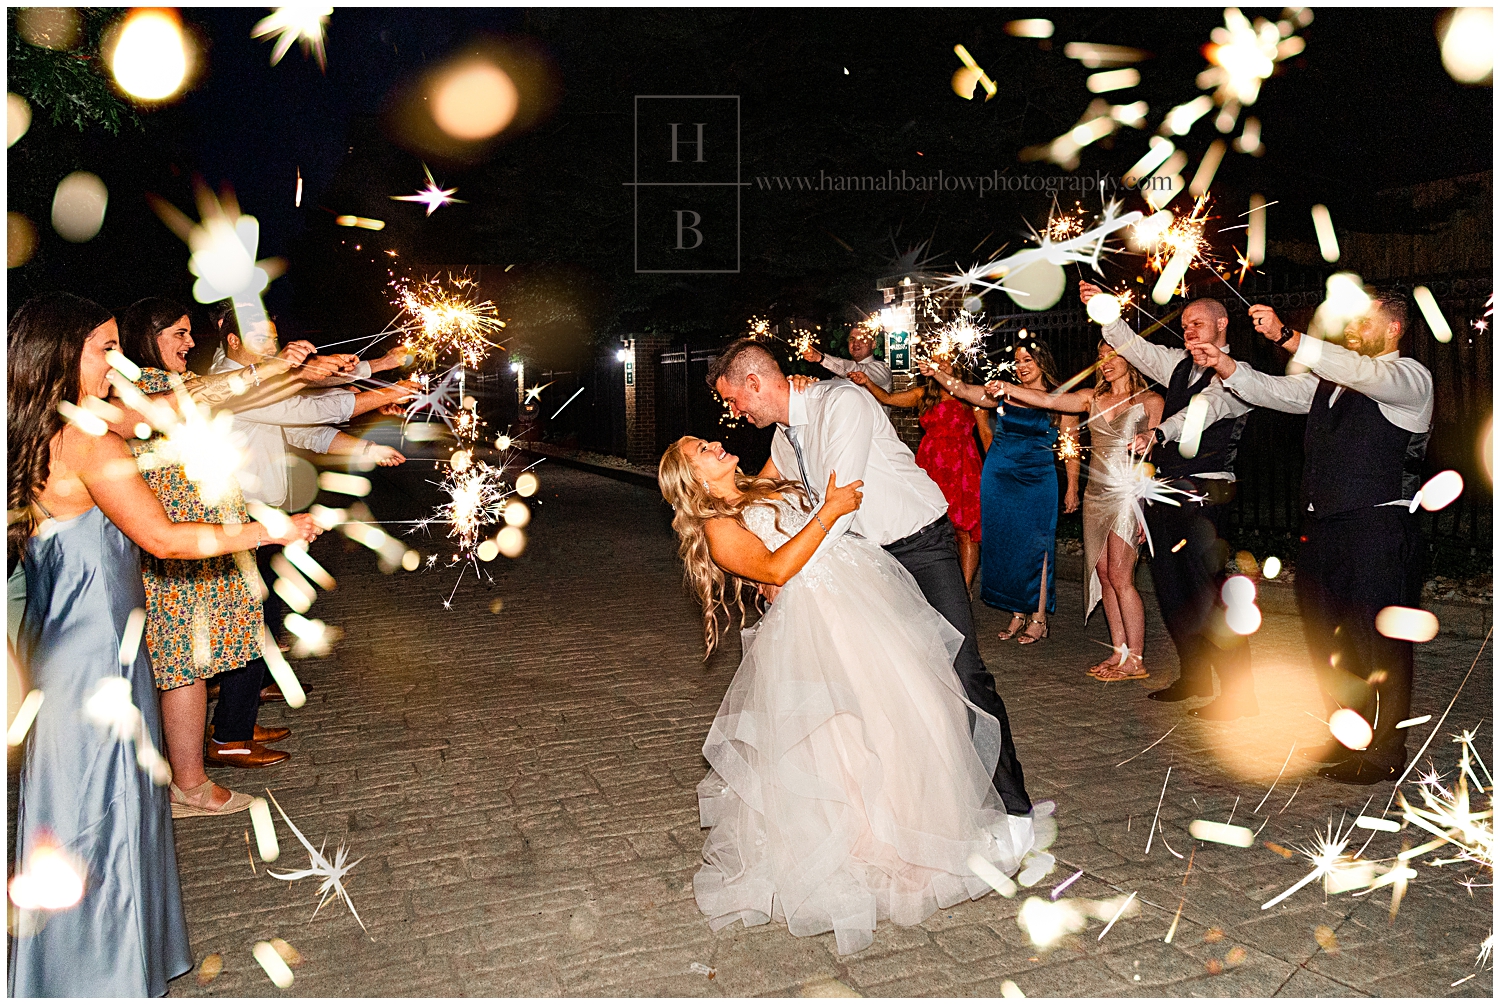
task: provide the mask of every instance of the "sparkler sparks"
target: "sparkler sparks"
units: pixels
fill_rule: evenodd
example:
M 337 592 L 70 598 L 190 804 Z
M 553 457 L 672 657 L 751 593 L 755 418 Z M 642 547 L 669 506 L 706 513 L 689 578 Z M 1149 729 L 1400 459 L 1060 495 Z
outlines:
M 346 864 L 347 849 L 341 842 L 331 863 L 323 854 L 321 849 L 315 849 L 292 821 L 271 792 L 267 790 L 270 800 L 309 855 L 310 868 L 287 873 L 279 873 L 268 870 L 268 874 L 275 878 L 290 881 L 306 878 L 319 878 L 323 880 L 317 892 L 321 899 L 312 916 L 333 896 L 340 897 L 361 927 L 365 928 L 343 884 L 343 879 L 362 859 Z
M 1345 854 L 1355 829 L 1351 826 L 1348 832 L 1336 831 L 1330 819 L 1327 833 L 1317 836 L 1315 847 L 1294 849 L 1309 859 L 1314 867 L 1309 874 L 1281 894 L 1262 905 L 1262 910 L 1268 909 L 1288 898 L 1308 884 L 1320 880 L 1326 881 L 1342 870 L 1348 870 L 1354 863 L 1354 858 Z
M 402 201 L 418 203 L 426 206 L 426 216 L 429 217 L 440 207 L 457 203 L 465 203 L 465 200 L 454 198 L 457 188 L 444 189 L 437 184 L 428 166 L 424 162 L 423 169 L 427 182 L 426 187 L 411 195 L 389 197 L 394 201 Z
M 1216 125 L 1220 132 L 1227 133 L 1232 129 L 1241 107 L 1253 105 L 1258 98 L 1262 83 L 1274 73 L 1276 63 L 1300 54 L 1306 46 L 1304 40 L 1293 34 L 1291 21 L 1274 24 L 1259 18 L 1252 24 L 1237 7 L 1224 9 L 1224 26 L 1213 29 L 1210 44 L 1204 47 L 1204 56 L 1212 65 L 1197 76 L 1197 84 L 1200 89 L 1214 89 L 1213 100 L 1222 110 Z
M 465 367 L 479 367 L 492 348 L 502 348 L 495 340 L 507 323 L 499 318 L 494 304 L 490 300 L 478 301 L 474 297 L 478 282 L 466 273 L 455 275 L 450 273 L 445 280 L 435 276 L 416 281 L 399 279 L 391 284 L 397 293 L 396 304 L 409 322 L 399 327 L 406 335 L 406 346 L 418 360 L 435 364 L 439 359 L 456 356 Z
M 1106 250 L 1106 242 L 1111 235 L 1142 220 L 1145 215 L 1136 210 L 1120 216 L 1118 202 L 1112 202 L 1106 205 L 1093 227 L 1065 240 L 1053 241 L 1046 230 L 1036 236 L 1037 246 L 1024 249 L 1011 255 L 947 276 L 945 289 L 961 288 L 966 291 L 973 285 L 987 289 L 1011 291 L 1001 282 L 990 282 L 1019 273 L 1028 266 L 1043 261 L 1059 266 L 1068 262 L 1087 264 L 1099 271 L 1099 259 Z M 1049 219 L 1049 231 L 1053 222 Z
M 276 8 L 274 13 L 258 22 L 252 30 L 251 37 L 256 39 L 275 35 L 277 39 L 271 55 L 271 65 L 277 65 L 295 43 L 300 43 L 305 57 L 309 52 L 314 55 L 321 69 L 326 70 L 326 58 L 324 29 L 334 8 L 312 3 L 295 3 Z

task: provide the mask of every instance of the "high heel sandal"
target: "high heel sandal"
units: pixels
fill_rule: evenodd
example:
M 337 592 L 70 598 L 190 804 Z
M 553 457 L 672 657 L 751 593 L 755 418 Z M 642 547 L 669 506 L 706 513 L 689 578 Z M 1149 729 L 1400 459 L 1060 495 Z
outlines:
M 1017 640 L 1020 645 L 1028 645 L 1049 637 L 1049 628 L 1045 616 L 1040 617 L 1034 615 L 1026 617 L 1026 629 Z M 1033 626 L 1040 626 L 1041 630 L 1040 634 L 1031 634 L 1029 629 Z
M 1149 677 L 1149 673 L 1144 669 L 1142 656 L 1130 652 L 1121 663 L 1115 664 L 1095 676 L 1099 681 L 1109 682 L 1144 679 Z
M 1003 641 L 1009 640 L 1015 637 L 1018 632 L 1026 625 L 1027 619 L 1025 615 L 1018 613 L 1013 613 L 1012 619 L 1007 629 L 998 633 L 998 638 Z

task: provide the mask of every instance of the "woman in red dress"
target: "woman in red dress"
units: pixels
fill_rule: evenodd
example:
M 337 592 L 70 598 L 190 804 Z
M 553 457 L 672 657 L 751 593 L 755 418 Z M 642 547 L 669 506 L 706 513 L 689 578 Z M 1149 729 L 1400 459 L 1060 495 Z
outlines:
M 955 528 L 960 558 L 966 584 L 971 584 L 979 563 L 981 534 L 981 514 L 980 491 L 982 463 L 975 437 L 977 409 L 947 393 L 933 378 L 924 378 L 921 384 L 901 392 L 887 393 L 858 370 L 849 373 L 849 378 L 870 392 L 883 406 L 901 408 L 916 408 L 924 433 L 914 458 L 941 489 L 949 504 L 948 515 Z M 951 366 L 945 363 L 941 366 L 951 373 Z

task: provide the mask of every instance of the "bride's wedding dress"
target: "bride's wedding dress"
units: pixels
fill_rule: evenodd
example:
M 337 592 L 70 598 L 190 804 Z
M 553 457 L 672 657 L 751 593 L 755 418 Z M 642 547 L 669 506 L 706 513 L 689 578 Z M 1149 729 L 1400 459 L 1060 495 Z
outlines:
M 986 894 L 992 887 L 975 873 L 993 867 L 1026 887 L 1044 877 L 1054 862 L 1044 850 L 1055 835 L 1051 803 L 1039 803 L 1027 817 L 1008 816 L 991 782 L 1000 746 L 999 723 L 967 700 L 951 663 L 963 639 L 925 600 L 913 578 L 895 559 L 869 540 L 846 534 L 813 560 L 785 586 L 759 625 L 744 633 L 744 656 L 703 745 L 711 769 L 698 788 L 701 824 L 709 830 L 694 887 L 698 904 L 715 931 L 737 919 L 749 926 L 785 920 L 792 935 L 807 936 L 834 930 L 839 954 L 855 953 L 871 944 L 878 918 L 913 926 L 943 907 Z M 773 551 L 812 518 L 785 501 L 750 506 L 742 520 Z

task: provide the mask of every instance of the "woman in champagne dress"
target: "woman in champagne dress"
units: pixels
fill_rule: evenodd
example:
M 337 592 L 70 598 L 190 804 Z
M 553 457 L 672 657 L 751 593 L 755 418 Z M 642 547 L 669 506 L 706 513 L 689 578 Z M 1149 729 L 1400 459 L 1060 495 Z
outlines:
M 996 381 L 987 389 L 1024 404 L 1072 412 L 1087 412 L 1090 443 L 1083 507 L 1084 565 L 1087 581 L 1084 599 L 1084 621 L 1102 599 L 1111 637 L 1112 654 L 1087 672 L 1105 682 L 1149 677 L 1143 665 L 1144 607 L 1133 580 L 1141 532 L 1132 502 L 1131 485 L 1138 479 L 1137 459 L 1128 449 L 1136 434 L 1148 432 L 1161 422 L 1163 397 L 1149 390 L 1139 372 L 1103 342 L 1099 343 L 1096 386 L 1064 394 L 1048 394 Z

